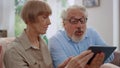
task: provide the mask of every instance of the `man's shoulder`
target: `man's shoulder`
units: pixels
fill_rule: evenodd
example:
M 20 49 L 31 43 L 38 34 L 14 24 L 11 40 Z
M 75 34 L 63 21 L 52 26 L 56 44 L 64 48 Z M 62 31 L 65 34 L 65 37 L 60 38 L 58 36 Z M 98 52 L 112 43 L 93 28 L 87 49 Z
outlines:
M 86 36 L 92 38 L 94 38 L 97 34 L 98 36 L 98 32 L 93 28 L 87 28 L 86 32 Z
M 49 39 L 56 38 L 61 38 L 61 35 L 62 37 L 65 33 L 65 31 L 64 30 L 59 30 Z
M 87 28 L 86 33 L 89 34 L 96 34 L 98 32 L 93 28 Z
M 87 32 L 96 32 L 95 28 L 89 27 L 87 28 Z

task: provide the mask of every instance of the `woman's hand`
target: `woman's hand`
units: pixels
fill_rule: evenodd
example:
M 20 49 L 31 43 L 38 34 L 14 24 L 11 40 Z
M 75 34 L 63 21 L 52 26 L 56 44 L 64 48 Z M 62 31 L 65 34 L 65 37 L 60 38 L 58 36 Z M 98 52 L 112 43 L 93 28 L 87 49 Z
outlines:
M 58 68 L 65 68 L 65 67 L 72 58 L 71 56 L 70 58 L 69 58 L 59 65 L 58 64 Z

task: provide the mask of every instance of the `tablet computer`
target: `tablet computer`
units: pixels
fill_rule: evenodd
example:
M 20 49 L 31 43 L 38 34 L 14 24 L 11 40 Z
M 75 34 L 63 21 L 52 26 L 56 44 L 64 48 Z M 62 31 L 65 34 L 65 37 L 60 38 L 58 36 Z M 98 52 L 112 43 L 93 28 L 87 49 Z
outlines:
M 97 53 L 99 53 L 103 52 L 105 55 L 104 61 L 103 61 L 104 63 L 106 59 L 107 61 L 107 59 L 113 52 L 116 48 L 117 47 L 111 46 L 91 46 L 87 49 L 89 50 L 93 50 L 91 51 L 95 53 L 94 54 L 93 57 L 89 60 L 87 64 L 90 64 L 93 59 Z

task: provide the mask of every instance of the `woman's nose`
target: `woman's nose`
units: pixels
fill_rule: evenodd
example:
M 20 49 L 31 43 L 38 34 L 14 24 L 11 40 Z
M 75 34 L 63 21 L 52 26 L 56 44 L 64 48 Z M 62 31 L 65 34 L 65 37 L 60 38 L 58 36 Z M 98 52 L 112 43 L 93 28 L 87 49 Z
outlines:
M 47 22 L 48 25 L 52 24 L 51 23 L 50 19 L 48 19 Z

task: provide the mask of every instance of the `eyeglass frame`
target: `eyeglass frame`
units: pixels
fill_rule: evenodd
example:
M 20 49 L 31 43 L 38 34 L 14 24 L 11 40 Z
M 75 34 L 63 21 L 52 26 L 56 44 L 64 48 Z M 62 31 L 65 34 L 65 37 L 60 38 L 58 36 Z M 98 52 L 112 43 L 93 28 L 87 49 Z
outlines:
M 71 19 L 63 19 L 67 21 L 68 21 L 72 24 L 78 24 L 80 20 L 81 25 L 82 24 L 86 24 L 88 19 L 89 18 L 86 18 L 82 17 L 78 19 L 74 17 L 69 18 Z M 82 19 L 84 19 L 84 22 L 82 22 Z M 73 23 L 72 21 L 73 19 Z

